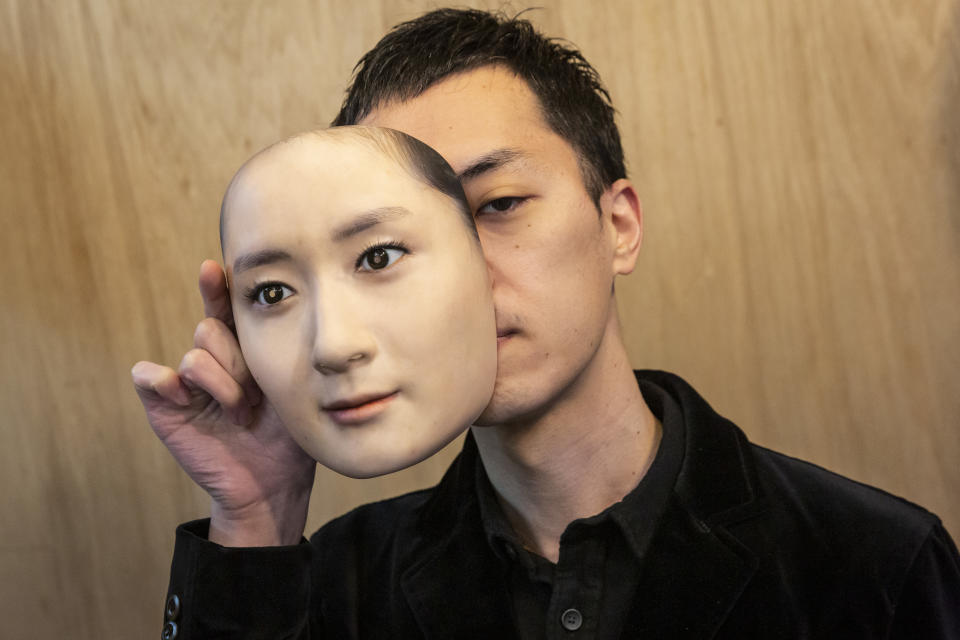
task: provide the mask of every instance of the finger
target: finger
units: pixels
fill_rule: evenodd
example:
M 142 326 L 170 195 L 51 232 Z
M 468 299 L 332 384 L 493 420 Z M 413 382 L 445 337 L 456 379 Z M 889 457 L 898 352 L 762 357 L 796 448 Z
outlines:
M 203 319 L 197 326 L 194 336 L 194 347 L 207 351 L 220 365 L 243 389 L 248 403 L 252 406 L 256 406 L 261 400 L 261 391 L 252 376 L 245 362 L 237 337 L 222 321 L 211 317 Z
M 204 305 L 205 316 L 217 318 L 232 330 L 234 325 L 231 303 L 225 273 L 218 263 L 212 260 L 206 260 L 201 264 L 198 285 Z
M 242 426 L 248 424 L 252 418 L 252 412 L 241 387 L 237 382 L 216 360 L 208 351 L 194 348 L 185 354 L 178 370 L 179 375 L 184 381 L 205 391 L 217 402 L 234 423 Z
M 184 385 L 175 371 L 169 367 L 146 361 L 139 361 L 131 368 L 131 377 L 138 392 L 142 397 L 144 393 L 155 393 L 163 399 L 181 406 L 188 406 L 191 399 L 189 389 Z

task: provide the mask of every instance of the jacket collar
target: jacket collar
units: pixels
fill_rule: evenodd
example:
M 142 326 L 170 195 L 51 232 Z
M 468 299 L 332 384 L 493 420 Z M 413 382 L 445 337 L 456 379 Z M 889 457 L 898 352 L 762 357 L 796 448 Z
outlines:
M 684 460 L 675 486 L 675 492 L 692 516 L 706 523 L 725 522 L 742 517 L 747 517 L 760 505 L 755 470 L 749 449 L 750 445 L 742 431 L 735 425 L 715 412 L 712 408 L 691 386 L 678 376 L 662 371 L 643 370 L 634 372 L 641 389 L 648 384 L 658 385 L 675 399 L 684 415 L 684 423 L 686 427 Z

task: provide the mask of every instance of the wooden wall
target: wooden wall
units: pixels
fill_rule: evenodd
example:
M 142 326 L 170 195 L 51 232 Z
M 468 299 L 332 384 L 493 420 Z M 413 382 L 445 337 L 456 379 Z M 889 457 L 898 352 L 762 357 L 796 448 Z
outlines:
M 631 171 L 644 200 L 648 232 L 637 272 L 617 285 L 628 343 L 635 366 L 665 368 L 683 374 L 755 440 L 920 502 L 941 515 L 956 537 L 960 532 L 960 135 L 960 0 L 736 0 L 629 0 L 601 3 L 540 0 L 545 9 L 528 14 L 547 31 L 577 43 L 606 79 L 619 110 Z M 353 63 L 391 25 L 437 5 L 419 1 L 70 1 L 0 0 L 0 373 L 0 514 L 0 614 L 4 638 L 141 638 L 158 633 L 175 524 L 205 514 L 207 504 L 150 432 L 129 381 L 129 367 L 140 358 L 177 363 L 201 314 L 194 278 L 202 258 L 217 256 L 217 207 L 228 177 L 250 153 L 283 136 L 326 124 L 335 113 Z M 320 473 L 309 527 L 359 503 L 432 483 L 452 455 L 449 451 L 417 468 L 382 480 L 352 481 Z

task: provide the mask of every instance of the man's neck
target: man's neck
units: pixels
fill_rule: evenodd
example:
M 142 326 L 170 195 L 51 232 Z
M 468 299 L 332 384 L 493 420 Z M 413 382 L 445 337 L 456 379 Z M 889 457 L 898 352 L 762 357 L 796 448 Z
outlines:
M 661 426 L 644 401 L 631 368 L 614 318 L 593 360 L 566 392 L 551 408 L 529 424 L 481 427 L 475 427 L 473 431 L 485 469 L 509 522 L 528 548 L 554 562 L 558 561 L 560 536 L 571 521 L 599 513 L 622 498 L 638 485 L 655 457 L 662 433 Z

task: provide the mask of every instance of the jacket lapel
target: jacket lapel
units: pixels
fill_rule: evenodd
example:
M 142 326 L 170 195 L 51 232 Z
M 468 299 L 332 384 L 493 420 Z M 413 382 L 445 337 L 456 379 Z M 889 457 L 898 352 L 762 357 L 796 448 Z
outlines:
M 684 460 L 669 504 L 658 525 L 644 561 L 634 607 L 628 616 L 622 637 L 711 638 L 715 636 L 757 569 L 758 557 L 726 531 L 725 524 L 754 518 L 763 511 L 763 499 L 759 492 L 754 465 L 745 436 L 735 425 L 714 412 L 707 402 L 679 377 L 662 372 L 637 372 L 638 381 L 657 384 L 673 396 L 684 414 L 685 436 Z
M 475 482 L 478 453 L 472 435 L 469 431 L 462 452 L 441 481 L 432 497 L 424 506 L 419 518 L 420 535 L 415 549 L 409 550 L 413 562 L 401 577 L 401 589 L 425 638 L 436 640 L 466 637 L 509 639 L 517 638 L 512 611 L 512 604 L 501 566 L 486 540 L 477 503 Z
M 713 638 L 756 570 L 756 558 L 723 532 L 708 529 L 695 519 L 674 499 L 665 512 L 643 567 L 633 609 L 627 617 L 622 638 L 648 637 L 655 638 Z
M 476 553 L 476 549 L 467 548 L 470 536 L 462 535 L 449 537 L 440 551 L 404 575 L 401 581 L 404 594 L 424 637 L 433 640 L 446 640 L 450 638 L 492 638 L 509 640 L 517 637 L 512 614 L 512 606 L 506 584 L 495 558 Z M 486 541 L 481 538 L 471 541 L 477 545 L 487 545 Z

